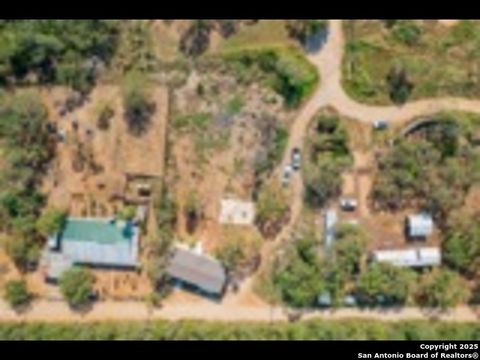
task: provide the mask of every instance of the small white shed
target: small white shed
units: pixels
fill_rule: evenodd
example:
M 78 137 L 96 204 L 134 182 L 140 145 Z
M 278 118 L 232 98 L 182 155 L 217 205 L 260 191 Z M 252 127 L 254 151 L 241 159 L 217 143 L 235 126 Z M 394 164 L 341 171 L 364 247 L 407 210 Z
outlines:
M 429 236 L 433 231 L 433 220 L 430 214 L 424 213 L 409 215 L 407 220 L 408 236 L 412 238 L 425 238 Z

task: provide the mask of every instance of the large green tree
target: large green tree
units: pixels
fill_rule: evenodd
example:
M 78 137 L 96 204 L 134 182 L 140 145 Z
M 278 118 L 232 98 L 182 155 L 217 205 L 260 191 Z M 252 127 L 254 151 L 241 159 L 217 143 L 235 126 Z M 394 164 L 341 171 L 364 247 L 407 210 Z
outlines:
M 36 226 L 37 231 L 43 236 L 47 237 L 61 230 L 62 227 L 66 220 L 67 214 L 65 211 L 58 209 L 53 208 L 49 208 L 44 211 L 41 215 L 37 221 Z
M 318 243 L 312 235 L 307 235 L 295 241 L 288 253 L 285 263 L 281 265 L 274 275 L 274 283 L 280 294 L 282 301 L 287 304 L 294 307 L 310 307 L 315 305 L 318 296 L 326 290 L 326 285 L 321 276 L 322 269 L 320 263 L 317 253 L 317 249 Z
M 30 75 L 35 75 L 37 83 L 60 83 L 70 85 L 78 90 L 85 91 L 91 87 L 95 78 L 98 64 L 108 62 L 117 48 L 118 22 L 102 20 L 1 20 L 0 28 L 0 81 L 4 83 L 15 81 L 22 81 Z
M 28 290 L 26 282 L 22 280 L 11 280 L 5 284 L 4 292 L 4 297 L 11 307 L 16 308 L 28 304 L 32 297 L 32 296 Z
M 392 304 L 405 304 L 411 294 L 416 282 L 416 273 L 407 268 L 396 267 L 392 265 L 383 263 L 374 263 L 368 267 L 368 269 L 361 274 L 358 281 L 357 291 L 361 294 L 368 303 L 375 304 L 378 297 L 382 297 Z
M 448 230 L 443 243 L 444 257 L 448 265 L 454 269 L 459 270 L 464 273 L 471 275 L 478 275 L 480 272 L 480 224 L 478 220 L 479 215 L 466 214 L 461 212 L 449 222 L 449 230 Z
M 426 273 L 421 277 L 416 295 L 418 303 L 423 306 L 432 307 L 438 307 L 442 309 L 445 309 L 453 307 L 467 300 L 469 296 L 469 289 L 464 279 L 456 272 L 446 269 L 436 268 L 431 271 Z
M 89 304 L 93 290 L 94 278 L 92 274 L 86 269 L 78 267 L 73 267 L 62 274 L 62 275 L 59 281 L 61 292 L 71 307 L 78 308 Z

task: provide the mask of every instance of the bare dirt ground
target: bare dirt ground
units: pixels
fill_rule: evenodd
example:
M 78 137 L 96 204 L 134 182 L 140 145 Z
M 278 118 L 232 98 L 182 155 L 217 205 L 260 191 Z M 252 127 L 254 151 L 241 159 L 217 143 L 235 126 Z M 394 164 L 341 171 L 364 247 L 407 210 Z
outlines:
M 181 239 L 192 244 L 199 241 L 207 252 L 213 252 L 226 236 L 222 225 L 218 223 L 221 199 L 227 197 L 250 201 L 254 184 L 254 166 L 256 154 L 260 147 L 260 135 L 257 124 L 265 114 L 275 117 L 278 122 L 288 125 L 290 114 L 283 110 L 279 101 L 274 103 L 264 101 L 265 98 L 277 97 L 270 90 L 253 85 L 243 89 L 232 77 L 212 74 L 200 74 L 193 71 L 184 86 L 175 92 L 174 102 L 175 116 L 203 113 L 211 114 L 213 123 L 217 123 L 222 116 L 230 117 L 229 125 L 209 125 L 210 136 L 190 130 L 176 130 L 173 124 L 169 133 L 171 148 L 171 165 L 168 169 L 169 186 L 174 192 L 178 207 L 178 216 L 177 233 Z M 187 231 L 184 207 L 191 193 L 195 195 L 202 208 L 202 216 L 193 234 Z M 228 104 L 235 97 L 241 100 L 241 109 L 234 114 L 225 115 Z M 203 86 L 205 94 L 201 97 L 196 93 L 199 83 Z
M 450 19 L 446 20 L 438 20 L 439 22 L 440 23 L 445 26 L 450 27 L 451 27 L 457 24 L 460 20 L 453 19 Z
M 127 125 L 123 118 L 120 89 L 113 86 L 101 86 L 94 89 L 87 103 L 72 113 L 62 117 L 54 110 L 54 102 L 64 96 L 64 89 L 54 88 L 43 96 L 49 108 L 49 116 L 66 135 L 66 140 L 58 144 L 56 157 L 50 174 L 45 177 L 44 190 L 48 195 L 50 205 L 67 208 L 71 203 L 74 207 L 77 202 L 92 200 L 104 207 L 103 216 L 110 215 L 114 212 L 117 204 L 111 199 L 121 193 L 126 185 L 125 173 L 142 174 L 159 177 L 163 174 L 166 121 L 168 110 L 168 95 L 166 89 L 159 87 L 155 88 L 153 94 L 157 109 L 146 134 L 139 136 L 132 135 L 128 130 Z M 97 109 L 101 103 L 108 103 L 115 112 L 108 130 L 97 129 Z M 90 153 L 97 168 L 93 170 L 86 164 L 81 171 L 74 169 L 74 160 L 78 153 L 79 143 L 87 157 Z M 70 210 L 77 215 L 84 215 L 85 212 L 90 213 L 96 210 L 84 205 L 82 210 L 77 207 Z M 78 124 L 78 130 L 74 129 L 73 121 Z

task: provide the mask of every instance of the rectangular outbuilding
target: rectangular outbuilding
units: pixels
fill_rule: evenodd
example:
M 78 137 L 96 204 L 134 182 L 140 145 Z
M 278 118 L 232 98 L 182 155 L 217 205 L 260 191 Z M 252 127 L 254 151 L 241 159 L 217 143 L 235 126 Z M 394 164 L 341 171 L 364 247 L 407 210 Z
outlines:
M 434 247 L 422 247 L 424 248 L 406 249 L 382 250 L 374 251 L 372 255 L 374 261 L 388 263 L 395 266 L 406 267 L 427 267 L 441 265 L 441 252 L 440 248 Z
M 180 246 L 176 246 L 171 257 L 167 268 L 167 272 L 172 278 L 195 288 L 208 295 L 218 296 L 222 296 L 227 280 L 226 270 L 220 262 L 211 257 Z
M 433 231 L 433 220 L 431 215 L 426 213 L 422 213 L 418 214 L 409 215 L 407 219 L 407 230 L 409 238 L 427 238 Z

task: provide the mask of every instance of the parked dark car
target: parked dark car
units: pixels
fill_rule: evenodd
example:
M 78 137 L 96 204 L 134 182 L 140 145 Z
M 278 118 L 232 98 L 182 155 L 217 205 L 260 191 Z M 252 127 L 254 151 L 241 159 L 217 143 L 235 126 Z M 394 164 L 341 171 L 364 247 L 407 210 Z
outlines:
M 299 148 L 293 148 L 291 156 L 291 160 L 292 168 L 297 171 L 298 170 L 300 169 L 301 165 L 301 152 Z
M 388 122 L 385 120 L 377 120 L 373 122 L 373 126 L 374 130 L 386 130 L 389 126 Z

